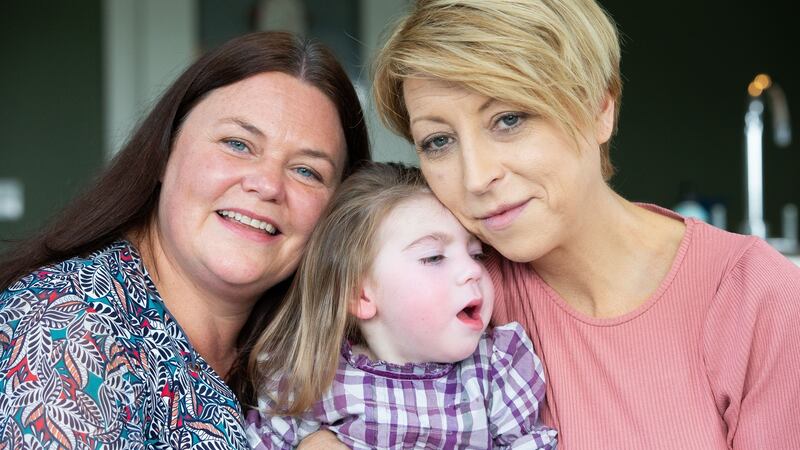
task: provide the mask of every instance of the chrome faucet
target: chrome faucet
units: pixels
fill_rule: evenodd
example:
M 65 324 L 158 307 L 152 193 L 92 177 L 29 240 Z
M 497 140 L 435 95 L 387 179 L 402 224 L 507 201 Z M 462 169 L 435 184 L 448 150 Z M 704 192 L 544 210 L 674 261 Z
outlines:
M 745 198 L 745 219 L 742 225 L 742 232 L 767 239 L 767 227 L 764 220 L 763 191 L 763 150 L 762 146 L 764 125 L 762 118 L 765 108 L 765 97 L 772 108 L 773 136 L 775 144 L 780 147 L 787 147 L 791 141 L 791 133 L 788 106 L 782 89 L 765 74 L 758 74 L 748 86 L 749 97 L 747 111 L 745 115 L 745 169 L 746 175 Z

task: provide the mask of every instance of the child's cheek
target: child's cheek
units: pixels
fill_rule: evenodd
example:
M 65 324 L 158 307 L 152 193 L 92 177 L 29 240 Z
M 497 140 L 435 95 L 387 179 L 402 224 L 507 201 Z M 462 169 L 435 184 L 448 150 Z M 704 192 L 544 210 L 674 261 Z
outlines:
M 426 325 L 432 327 L 442 323 L 446 318 L 442 316 L 449 314 L 446 311 L 450 299 L 446 297 L 447 291 L 441 288 L 441 282 L 436 282 L 432 280 L 427 280 L 422 277 L 418 277 L 408 289 L 407 293 L 404 295 L 405 299 L 404 304 L 405 310 L 403 315 L 407 317 L 415 324 Z
M 420 328 L 429 330 L 427 334 L 438 332 L 446 318 L 447 313 L 444 306 L 445 299 L 441 299 L 437 302 L 429 297 L 425 299 L 420 296 L 408 312 L 409 316 L 416 325 L 417 323 Z

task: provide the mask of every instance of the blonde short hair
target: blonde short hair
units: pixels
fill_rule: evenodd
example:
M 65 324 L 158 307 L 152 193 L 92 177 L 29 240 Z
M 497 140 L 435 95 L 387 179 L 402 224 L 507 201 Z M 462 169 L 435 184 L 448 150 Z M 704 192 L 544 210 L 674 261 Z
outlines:
M 408 15 L 397 24 L 375 61 L 373 92 L 379 116 L 389 128 L 412 142 L 408 116 L 403 97 L 403 81 L 408 78 L 425 77 L 456 83 L 478 93 L 524 109 L 560 125 L 577 140 L 580 128 L 592 125 L 608 94 L 615 102 L 615 124 L 621 99 L 620 48 L 616 27 L 612 20 L 594 0 L 417 0 Z M 601 146 L 602 174 L 607 181 L 614 174 L 609 155 L 610 140 Z

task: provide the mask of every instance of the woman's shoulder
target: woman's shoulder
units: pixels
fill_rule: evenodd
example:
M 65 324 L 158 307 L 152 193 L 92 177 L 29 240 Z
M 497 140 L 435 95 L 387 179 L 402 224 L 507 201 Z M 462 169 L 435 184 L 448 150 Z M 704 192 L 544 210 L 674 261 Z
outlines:
M 79 255 L 40 267 L 27 274 L 8 286 L 4 293 L 19 291 L 27 289 L 46 290 L 54 290 L 91 288 L 93 283 L 102 283 L 103 279 L 98 278 L 96 274 L 101 273 L 107 276 L 112 276 L 124 272 L 128 275 L 137 274 L 145 276 L 138 251 L 128 241 L 120 240 L 85 255 Z
M 121 240 L 88 255 L 78 256 L 41 267 L 22 277 L 0 293 L 0 338 L 6 343 L 10 342 L 14 337 L 28 333 L 31 329 L 63 329 L 68 326 L 75 327 L 79 324 L 92 334 L 121 335 L 128 334 L 120 330 L 129 324 L 126 317 L 131 315 L 131 302 L 136 299 L 147 299 L 147 278 L 140 273 L 138 257 L 132 247 Z
M 702 358 L 718 410 L 724 413 L 731 435 L 742 436 L 736 440 L 764 443 L 764 437 L 775 436 L 775 442 L 782 442 L 797 429 L 797 421 L 784 420 L 792 415 L 800 395 L 796 376 L 800 363 L 800 332 L 797 325 L 800 320 L 800 269 L 761 239 L 752 237 L 735 237 L 731 240 L 741 244 L 730 249 L 732 255 L 724 275 L 715 286 L 714 297 L 706 313 L 702 334 Z M 764 434 L 764 423 L 771 424 L 770 433 Z
M 688 239 L 689 245 L 702 260 L 709 261 L 715 259 L 722 259 L 733 262 L 740 258 L 752 248 L 760 239 L 749 235 L 744 235 L 721 229 L 693 218 L 686 218 L 687 227 L 691 235 Z
M 726 269 L 716 291 L 715 303 L 755 310 L 778 305 L 782 308 L 799 309 L 800 305 L 798 301 L 800 290 L 800 269 L 762 239 L 752 237 L 744 242 L 747 244 L 736 250 L 726 263 Z
M 737 285 L 741 289 L 758 289 L 773 290 L 787 283 L 797 285 L 800 281 L 800 269 L 761 238 L 733 233 L 696 221 L 690 247 L 696 267 L 717 268 L 721 273 L 720 279 L 714 282 L 721 287 L 727 284 Z
M 800 269 L 759 237 L 719 235 L 722 230 L 708 230 L 709 234 L 714 233 L 733 244 L 726 251 L 725 269 L 722 276 L 713 285 L 714 293 L 705 315 L 703 332 L 706 358 L 711 364 L 715 359 L 715 355 L 728 355 L 737 351 L 744 357 L 752 352 L 758 352 L 787 340 L 787 336 L 794 335 L 789 341 L 796 340 L 796 325 L 800 319 Z M 735 358 L 727 356 L 722 358 L 732 362 Z
M 48 442 L 69 438 L 74 430 L 87 435 L 91 448 L 137 442 L 143 439 L 168 439 L 173 446 L 179 446 L 174 439 L 202 440 L 211 448 L 227 448 L 232 442 L 245 443 L 240 411 L 234 395 L 208 364 L 192 352 L 191 346 L 176 321 L 165 319 L 165 310 L 134 248 L 129 243 L 119 242 L 86 256 L 77 257 L 37 269 L 0 293 L 0 429 L 9 424 L 19 430 L 18 435 L 30 435 Z M 43 413 L 62 428 L 42 430 L 38 421 L 29 420 L 30 405 L 44 404 Z M 175 414 L 181 409 L 180 419 L 187 426 L 174 426 Z
M 130 336 L 113 301 L 108 299 L 118 297 L 103 292 L 113 289 L 113 264 L 109 259 L 117 251 L 110 247 L 89 255 L 72 258 L 39 268 L 18 280 L 0 294 L 0 396 L 5 403 L 6 425 L 15 427 L 19 436 L 30 435 L 47 442 L 56 441 L 73 445 L 73 429 L 91 435 L 100 435 L 115 427 L 119 431 L 122 423 L 117 405 L 133 397 L 136 374 L 130 370 L 131 362 L 124 348 L 126 336 Z M 44 421 L 58 424 L 61 435 L 52 428 L 37 434 L 27 405 L 43 404 Z

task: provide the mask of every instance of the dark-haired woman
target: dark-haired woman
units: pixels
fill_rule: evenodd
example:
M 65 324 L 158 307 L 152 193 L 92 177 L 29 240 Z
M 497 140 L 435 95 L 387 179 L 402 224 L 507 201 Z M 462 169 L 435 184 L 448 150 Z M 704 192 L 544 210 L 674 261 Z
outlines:
M 238 399 L 248 404 L 253 390 L 235 369 L 246 354 L 248 337 L 268 323 L 270 310 L 296 266 L 311 231 L 339 183 L 361 161 L 369 158 L 368 142 L 358 98 L 344 71 L 326 49 L 285 33 L 255 33 L 233 40 L 198 60 L 172 85 L 101 178 L 42 232 L 11 251 L 0 263 L 0 448 L 124 448 L 157 447 L 247 448 Z

